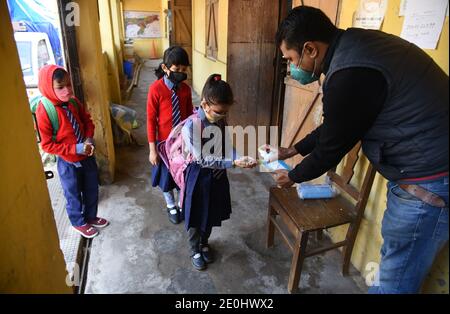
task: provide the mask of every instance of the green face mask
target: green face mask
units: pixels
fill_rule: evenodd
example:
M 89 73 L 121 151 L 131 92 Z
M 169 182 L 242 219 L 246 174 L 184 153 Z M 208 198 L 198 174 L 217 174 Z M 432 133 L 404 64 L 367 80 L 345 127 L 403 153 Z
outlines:
M 291 77 L 298 82 L 303 85 L 306 85 L 318 80 L 320 78 L 315 75 L 316 62 L 314 59 L 314 71 L 312 72 L 307 71 L 303 70 L 300 66 L 303 58 L 303 51 L 302 54 L 298 67 L 291 63 L 290 65 L 290 69 Z

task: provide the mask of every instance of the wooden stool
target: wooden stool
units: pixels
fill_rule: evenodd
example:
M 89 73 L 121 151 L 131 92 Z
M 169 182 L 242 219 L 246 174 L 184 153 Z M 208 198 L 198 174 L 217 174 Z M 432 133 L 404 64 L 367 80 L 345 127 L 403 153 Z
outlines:
M 335 169 L 328 172 L 328 176 L 335 186 L 347 194 L 356 201 L 356 205 L 341 195 L 331 199 L 301 200 L 298 195 L 295 187 L 283 188 L 271 187 L 270 192 L 267 225 L 267 248 L 272 247 L 274 242 L 274 232 L 276 228 L 293 254 L 288 285 L 288 289 L 290 293 L 298 289 L 301 272 L 304 259 L 339 247 L 344 247 L 342 273 L 347 276 L 353 248 L 359 227 L 370 192 L 374 177 L 376 172 L 370 163 L 367 170 L 360 191 L 351 185 L 350 181 L 354 173 L 354 167 L 357 161 L 361 145 L 359 142 L 347 155 L 342 175 L 337 174 Z M 320 240 L 323 229 L 349 224 L 345 240 L 307 252 L 308 235 L 312 232 L 316 232 Z M 295 240 L 291 241 L 281 228 L 280 222 L 283 222 Z

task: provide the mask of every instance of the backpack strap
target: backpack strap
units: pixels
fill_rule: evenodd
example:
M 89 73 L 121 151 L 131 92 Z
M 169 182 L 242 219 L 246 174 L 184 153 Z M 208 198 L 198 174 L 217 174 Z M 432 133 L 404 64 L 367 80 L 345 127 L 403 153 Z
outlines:
M 69 101 L 76 109 L 78 113 L 79 110 L 79 106 L 78 103 L 74 98 L 70 98 Z
M 34 97 L 29 100 L 30 108 L 32 114 L 35 114 L 38 106 L 41 100 L 42 96 L 40 95 Z
M 41 102 L 45 109 L 52 125 L 53 134 L 52 135 L 52 141 L 56 142 L 56 135 L 59 129 L 59 121 L 56 109 L 51 101 L 45 97 L 41 97 Z

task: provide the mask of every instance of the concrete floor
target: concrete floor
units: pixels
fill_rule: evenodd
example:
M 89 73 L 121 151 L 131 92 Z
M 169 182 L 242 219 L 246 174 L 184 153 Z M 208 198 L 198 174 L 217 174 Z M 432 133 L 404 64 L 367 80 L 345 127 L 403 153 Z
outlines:
M 269 186 L 274 184 L 270 175 L 254 171 L 229 170 L 233 208 L 231 219 L 223 223 L 222 228 L 214 228 L 210 241 L 211 246 L 216 252 L 216 262 L 210 265 L 206 271 L 199 272 L 192 268 L 188 255 L 186 235 L 183 224 L 173 225 L 168 220 L 162 195 L 160 191 L 151 187 L 146 132 L 146 111 L 145 107 L 148 87 L 155 79 L 153 72 L 154 61 L 147 61 L 141 74 L 139 83 L 127 105 L 136 110 L 140 127 L 133 132 L 142 145 L 116 148 L 116 178 L 114 184 L 101 187 L 101 200 L 99 206 L 99 215 L 110 220 L 111 225 L 93 240 L 89 265 L 86 293 L 251 293 L 280 294 L 287 293 L 287 283 L 292 255 L 278 235 L 275 239 L 275 248 L 265 249 L 266 219 Z M 299 293 L 366 293 L 366 287 L 358 272 L 352 268 L 350 277 L 341 277 L 341 255 L 339 251 L 334 250 L 305 260 Z

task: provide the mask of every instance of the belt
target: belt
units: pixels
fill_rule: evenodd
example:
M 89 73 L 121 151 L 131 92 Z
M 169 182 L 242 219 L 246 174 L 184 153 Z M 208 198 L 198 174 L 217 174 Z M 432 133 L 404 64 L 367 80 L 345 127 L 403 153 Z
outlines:
M 420 186 L 416 185 L 404 184 L 399 184 L 400 189 L 401 188 L 410 194 L 416 197 L 425 203 L 432 206 L 442 208 L 442 207 L 446 207 L 446 203 L 445 202 L 441 197 L 436 194 L 429 191 L 428 191 Z

